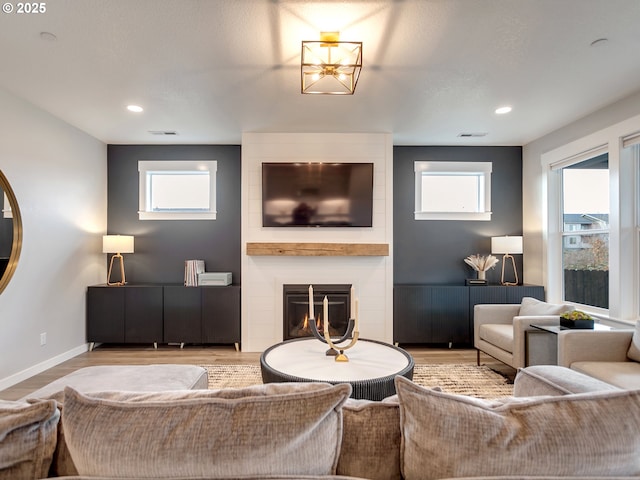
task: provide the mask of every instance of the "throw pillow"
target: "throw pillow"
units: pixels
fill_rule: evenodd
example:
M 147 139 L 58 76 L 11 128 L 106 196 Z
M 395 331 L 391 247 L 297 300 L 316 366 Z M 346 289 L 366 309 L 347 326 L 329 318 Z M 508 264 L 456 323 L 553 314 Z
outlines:
M 258 475 L 329 475 L 335 473 L 341 445 L 342 431 L 342 406 L 352 392 L 349 384 L 332 385 L 319 383 L 293 384 L 262 385 L 238 389 L 171 391 L 153 393 L 117 392 L 95 393 L 84 395 L 67 386 L 62 421 L 69 450 L 80 475 L 93 476 L 145 478 L 199 477 L 218 478 Z
M 552 315 L 559 315 L 567 311 L 573 310 L 572 305 L 562 304 L 552 304 L 529 297 L 522 297 L 521 304 L 518 316 L 529 316 Z
M 22 402 L 13 402 L 0 400 L 0 479 L 5 480 L 26 479 L 38 479 L 47 477 L 56 444 L 56 431 L 60 415 L 54 400 Z
M 340 457 L 336 473 L 340 475 L 366 478 L 372 480 L 401 480 L 400 465 L 400 447 L 399 408 L 397 398 L 388 397 L 382 401 L 357 400 L 349 399 L 343 409 L 344 430 Z
M 640 320 L 636 324 L 631 343 L 629 349 L 627 353 L 627 357 L 631 360 L 638 362 L 640 362 Z
M 578 477 L 603 476 L 631 476 L 640 474 L 640 391 L 617 391 L 577 394 L 553 397 L 514 398 L 491 402 L 473 398 L 430 390 L 419 386 L 404 378 L 396 377 L 396 388 L 400 399 L 401 465 L 404 480 L 421 480 L 475 476 L 573 476 Z

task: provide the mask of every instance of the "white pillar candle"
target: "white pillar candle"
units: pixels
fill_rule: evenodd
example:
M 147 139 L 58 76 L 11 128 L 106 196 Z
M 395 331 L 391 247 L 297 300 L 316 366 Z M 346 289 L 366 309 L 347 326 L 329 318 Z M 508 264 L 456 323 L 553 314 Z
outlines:
M 323 312 L 324 328 L 324 332 L 328 334 L 329 330 L 328 324 L 329 326 L 328 317 L 328 299 L 326 295 L 323 300 Z
M 355 318 L 355 290 L 353 286 L 353 284 L 350 289 L 350 301 L 351 299 L 350 308 L 350 317 L 348 318 Z
M 359 331 L 359 299 L 356 299 L 355 302 L 355 320 L 354 331 Z
M 313 319 L 314 317 L 315 319 L 314 313 L 314 309 L 313 292 L 313 288 L 311 284 L 308 289 L 309 293 L 309 318 Z

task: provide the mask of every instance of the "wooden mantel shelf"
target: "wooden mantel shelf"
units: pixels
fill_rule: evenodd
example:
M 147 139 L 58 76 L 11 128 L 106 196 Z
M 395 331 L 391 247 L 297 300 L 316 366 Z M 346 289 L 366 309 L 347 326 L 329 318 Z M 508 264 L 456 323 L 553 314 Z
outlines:
M 266 243 L 248 242 L 246 249 L 247 255 L 252 256 L 389 256 L 389 244 L 353 243 L 274 243 L 270 242 Z

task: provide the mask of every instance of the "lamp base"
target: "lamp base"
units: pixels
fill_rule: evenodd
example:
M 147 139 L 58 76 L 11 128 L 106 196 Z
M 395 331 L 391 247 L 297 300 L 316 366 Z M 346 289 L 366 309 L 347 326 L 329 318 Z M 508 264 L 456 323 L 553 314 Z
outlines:
M 501 276 L 501 284 L 505 286 L 515 286 L 519 284 L 519 281 L 515 261 L 513 256 L 509 254 L 506 254 L 503 256 L 503 260 Z M 515 278 L 514 282 L 509 282 L 505 281 L 505 267 L 508 258 L 509 260 L 510 258 Z
M 122 286 L 126 284 L 124 265 L 123 258 L 121 254 L 117 253 L 112 256 L 110 262 L 107 279 L 107 285 L 112 286 Z M 118 259 L 120 264 L 120 282 L 111 282 L 112 271 L 113 269 L 114 259 Z

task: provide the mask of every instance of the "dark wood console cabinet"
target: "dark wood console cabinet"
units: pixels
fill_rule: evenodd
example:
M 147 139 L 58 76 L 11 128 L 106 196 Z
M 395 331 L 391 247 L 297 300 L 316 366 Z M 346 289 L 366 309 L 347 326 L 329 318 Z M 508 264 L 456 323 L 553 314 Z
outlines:
M 400 284 L 394 286 L 394 342 L 404 344 L 442 344 L 466 346 L 473 344 L 473 312 L 475 304 L 495 304 L 520 303 L 522 298 L 526 296 L 544 300 L 545 296 L 544 287 L 533 285 L 509 286 L 496 285 L 482 286 L 434 285 L 410 285 Z
M 217 286 L 188 287 L 173 285 L 129 285 L 117 287 L 103 285 L 89 286 L 87 293 L 87 342 L 93 343 L 162 343 L 235 344 L 238 350 L 240 341 L 240 286 Z
M 181 343 L 229 343 L 240 344 L 240 287 L 233 286 L 223 287 L 204 286 L 200 287 L 166 286 L 164 290 L 164 340 L 168 343 L 176 342 Z

